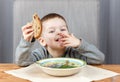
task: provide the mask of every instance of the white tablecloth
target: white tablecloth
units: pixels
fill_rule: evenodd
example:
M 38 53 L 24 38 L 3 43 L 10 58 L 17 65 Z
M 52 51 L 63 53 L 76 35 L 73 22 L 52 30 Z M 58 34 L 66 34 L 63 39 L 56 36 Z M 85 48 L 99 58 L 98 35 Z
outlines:
M 33 64 L 27 67 L 14 70 L 5 71 L 6 73 L 11 74 L 17 77 L 23 78 L 29 80 L 33 82 L 51 82 L 49 81 L 56 82 L 89 82 L 95 80 L 99 80 L 110 77 L 117 75 L 119 74 L 111 71 L 96 67 L 88 65 L 82 69 L 79 73 L 71 76 L 63 77 L 55 77 L 47 74 L 43 72 L 37 64 Z

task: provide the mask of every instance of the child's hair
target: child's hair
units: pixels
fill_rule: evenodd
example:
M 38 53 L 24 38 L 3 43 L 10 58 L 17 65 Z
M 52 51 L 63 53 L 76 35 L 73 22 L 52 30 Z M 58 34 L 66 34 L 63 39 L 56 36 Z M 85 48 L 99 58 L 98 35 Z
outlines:
M 57 18 L 55 17 L 60 18 L 63 19 L 66 23 L 66 21 L 63 16 L 60 15 L 55 13 L 51 13 L 47 15 L 42 18 L 41 20 L 42 24 L 43 22 L 48 20 L 50 19 Z
M 41 20 L 42 24 L 43 22 L 48 20 L 51 19 L 55 18 L 59 18 L 65 21 L 67 29 L 69 30 L 67 24 L 67 23 L 64 17 L 56 13 L 51 13 L 47 15 L 42 18 Z

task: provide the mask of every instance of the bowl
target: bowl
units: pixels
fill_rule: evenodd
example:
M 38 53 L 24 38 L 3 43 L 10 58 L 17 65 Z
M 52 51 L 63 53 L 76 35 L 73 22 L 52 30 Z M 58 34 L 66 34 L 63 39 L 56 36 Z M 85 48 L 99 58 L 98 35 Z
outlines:
M 50 75 L 57 76 L 68 76 L 73 75 L 79 72 L 80 72 L 81 69 L 86 66 L 86 62 L 82 60 L 78 59 L 70 58 L 50 58 L 46 59 L 43 59 L 36 62 L 38 66 L 42 69 L 42 71 Z

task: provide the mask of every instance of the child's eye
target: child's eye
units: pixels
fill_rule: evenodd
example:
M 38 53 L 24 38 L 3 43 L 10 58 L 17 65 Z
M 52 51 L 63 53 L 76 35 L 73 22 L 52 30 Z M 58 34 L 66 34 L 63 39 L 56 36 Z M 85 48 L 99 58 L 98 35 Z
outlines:
M 61 31 L 66 31 L 66 29 L 61 29 Z
M 54 33 L 54 31 L 52 30 L 50 31 L 48 32 L 50 33 Z

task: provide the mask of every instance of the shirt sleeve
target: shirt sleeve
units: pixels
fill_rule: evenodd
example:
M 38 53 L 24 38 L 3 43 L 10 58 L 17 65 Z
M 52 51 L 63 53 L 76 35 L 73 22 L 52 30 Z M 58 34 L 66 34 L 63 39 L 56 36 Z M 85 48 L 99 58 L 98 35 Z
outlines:
M 86 57 L 86 60 L 88 64 L 100 64 L 104 62 L 105 56 L 98 48 L 91 44 L 90 44 L 83 39 L 81 39 L 81 45 L 80 46 L 76 48 L 80 54 Z
M 28 42 L 27 41 L 22 38 L 24 37 L 22 37 L 20 42 L 16 49 L 15 56 L 15 62 L 20 66 L 27 66 L 33 63 L 34 61 L 34 57 L 32 57 L 31 52 L 31 48 L 34 43 Z

